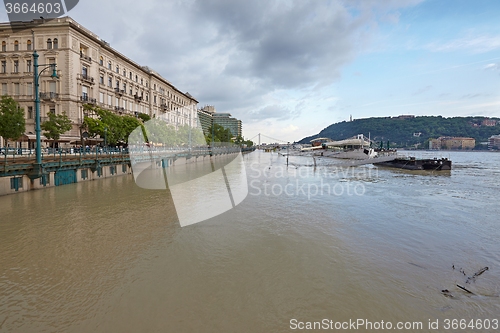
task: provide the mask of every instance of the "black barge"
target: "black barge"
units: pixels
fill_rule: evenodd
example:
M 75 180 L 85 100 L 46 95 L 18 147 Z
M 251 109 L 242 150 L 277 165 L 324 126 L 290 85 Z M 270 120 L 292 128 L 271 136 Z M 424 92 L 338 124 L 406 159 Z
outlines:
M 447 158 L 443 158 L 439 159 L 436 158 L 432 159 L 416 159 L 415 157 L 411 157 L 407 158 L 402 157 L 400 158 L 396 158 L 393 160 L 375 163 L 373 163 L 374 165 L 381 166 L 391 167 L 410 170 L 428 170 L 432 171 L 451 170 L 452 161 Z

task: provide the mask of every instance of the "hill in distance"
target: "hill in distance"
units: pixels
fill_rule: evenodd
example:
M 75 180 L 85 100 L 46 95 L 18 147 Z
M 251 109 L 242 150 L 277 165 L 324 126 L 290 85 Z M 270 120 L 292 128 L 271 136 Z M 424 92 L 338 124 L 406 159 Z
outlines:
M 327 127 L 317 134 L 302 139 L 298 143 L 307 144 L 313 139 L 322 137 L 326 137 L 335 140 L 342 140 L 359 134 L 370 135 L 371 139 L 376 142 L 385 142 L 390 141 L 392 147 L 411 147 L 428 148 L 428 141 L 442 136 L 469 137 L 476 139 L 476 148 L 484 147 L 480 142 L 487 142 L 489 137 L 500 134 L 500 118 L 489 118 L 481 116 L 469 117 L 455 117 L 445 118 L 441 116 L 400 116 L 398 117 L 376 117 L 372 118 L 356 119 L 352 121 L 345 121 L 333 124 Z

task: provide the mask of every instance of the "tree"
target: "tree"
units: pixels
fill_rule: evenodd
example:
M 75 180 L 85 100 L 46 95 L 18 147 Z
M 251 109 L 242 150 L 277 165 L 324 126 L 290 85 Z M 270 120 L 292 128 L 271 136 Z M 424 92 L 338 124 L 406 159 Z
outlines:
M 150 116 L 144 113 L 139 113 L 138 115 L 138 119 L 139 117 L 142 121 L 144 123 L 150 120 L 151 118 Z
M 8 96 L 2 96 L 0 103 L 0 135 L 4 140 L 6 145 L 7 140 L 16 140 L 20 138 L 25 131 L 25 124 L 24 111 L 19 105 L 12 97 Z
M 64 133 L 72 129 L 72 123 L 68 116 L 64 113 L 58 115 L 54 113 L 50 112 L 48 115 L 49 119 L 45 121 L 41 124 L 41 128 L 44 132 L 43 133 L 47 139 L 54 139 L 53 146 L 55 148 L 55 142 L 59 140 L 60 136 Z
M 123 136 L 122 140 L 128 143 L 129 137 L 132 132 L 139 126 L 143 127 L 143 123 L 138 119 L 134 117 L 126 115 L 122 117 L 123 129 Z
M 233 142 L 232 139 L 233 136 L 231 131 L 228 129 L 218 124 L 213 124 L 213 130 L 211 126 L 208 130 L 208 135 L 206 135 L 206 142 L 211 144 L 212 140 L 212 132 L 214 136 L 214 142 Z
M 89 105 L 84 105 L 84 110 L 93 113 L 97 118 L 86 116 L 85 115 L 82 127 L 87 130 L 90 137 L 94 137 L 98 136 L 102 138 L 106 137 L 107 143 L 113 145 L 121 141 L 128 142 L 128 138 L 135 128 L 139 126 L 143 126 L 142 122 L 137 118 L 128 115 L 122 116 L 115 114 L 114 112 Z

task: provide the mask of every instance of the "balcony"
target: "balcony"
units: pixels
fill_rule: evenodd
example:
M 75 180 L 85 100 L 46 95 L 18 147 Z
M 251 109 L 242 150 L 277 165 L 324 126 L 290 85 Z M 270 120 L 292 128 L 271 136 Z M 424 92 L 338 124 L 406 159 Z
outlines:
M 39 94 L 41 100 L 52 101 L 59 98 L 59 94 L 54 92 L 41 92 L 40 95 Z
M 81 59 L 90 63 L 92 62 L 92 60 L 90 56 L 88 56 L 81 51 L 80 52 L 80 57 Z
M 84 81 L 93 85 L 94 83 L 94 78 L 87 74 L 78 74 L 78 78 L 83 81 Z
M 139 95 L 135 94 L 137 95 L 134 95 L 134 99 L 139 102 L 142 101 L 143 97 Z
M 80 96 L 80 99 L 83 103 L 95 105 L 97 101 L 96 100 L 95 98 L 90 98 L 86 95 L 82 96 Z
M 115 106 L 114 110 L 120 113 L 120 114 L 125 111 L 124 107 Z
M 124 96 L 123 95 L 125 92 L 125 90 L 121 90 L 117 87 L 115 87 L 115 90 L 114 88 L 116 94 L 120 96 Z
M 166 104 L 160 104 L 160 107 L 165 111 L 169 111 L 168 105 Z

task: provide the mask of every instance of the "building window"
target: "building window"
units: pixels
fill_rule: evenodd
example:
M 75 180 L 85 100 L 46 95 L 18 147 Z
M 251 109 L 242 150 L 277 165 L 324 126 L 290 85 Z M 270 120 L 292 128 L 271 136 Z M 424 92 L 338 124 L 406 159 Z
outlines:
M 149 101 L 149 96 L 150 95 L 146 94 L 146 101 Z
M 146 89 L 148 86 L 148 82 L 146 82 Z
M 141 77 L 141 85 L 143 85 L 143 79 Z
M 100 75 L 99 83 L 102 84 L 104 84 L 104 76 L 102 75 Z
M 108 95 L 108 105 L 111 106 L 112 104 L 112 96 L 110 95 Z
M 135 81 L 138 82 L 138 75 L 135 75 Z
M 27 115 L 28 119 L 33 119 L 33 108 L 32 106 L 28 106 L 27 111 Z
M 16 60 L 14 62 L 14 73 L 18 73 L 19 71 L 19 62 L 20 61 Z
M 56 93 L 56 82 L 54 81 L 50 81 L 49 84 L 49 91 L 52 93 Z
M 120 83 L 120 81 L 118 80 L 116 80 L 116 88 L 119 89 Z
M 55 106 L 50 106 L 49 113 L 54 114 L 56 113 L 55 108 Z
M 155 94 L 154 99 L 154 104 L 158 103 L 157 102 L 157 97 Z
M 5 52 L 6 50 L 6 42 L 4 41 L 2 41 L 2 51 Z
M 129 94 L 132 95 L 132 88 L 130 88 Z
M 132 72 L 129 72 L 129 77 L 132 81 Z
M 2 61 L 1 63 L 2 69 L 1 68 L 2 73 L 6 73 L 6 61 Z
M 100 92 L 99 98 L 99 102 L 103 104 L 104 104 L 104 93 Z
M 126 71 L 127 70 L 123 69 L 123 76 L 126 76 Z
M 30 72 L 28 73 L 32 72 L 32 68 L 31 65 L 32 67 L 32 62 L 31 60 L 27 60 L 26 63 L 27 72 Z
M 116 65 L 116 73 L 119 73 L 119 65 Z
M 88 87 L 86 86 L 82 86 L 82 97 L 84 98 L 81 98 L 85 101 L 89 100 L 88 99 Z
M 123 86 L 123 90 L 125 93 L 126 89 L 126 85 L 124 82 Z
M 82 75 L 85 80 L 87 77 L 87 68 L 86 66 L 82 66 Z
M 54 38 L 53 43 L 53 47 L 54 49 L 58 49 L 58 39 L 56 38 Z
M 2 95 L 6 95 L 8 94 L 7 83 L 2 83 Z
M 104 57 L 100 56 L 99 64 L 102 66 L 103 66 L 103 58 Z
M 14 95 L 20 95 L 20 84 L 18 83 L 14 83 Z
M 47 41 L 47 49 L 52 49 L 52 40 L 49 38 Z
M 112 70 L 110 69 L 112 69 L 112 65 L 111 61 L 108 61 L 108 69 Z
M 109 77 L 108 80 L 108 87 L 112 87 L 112 77 Z
M 32 96 L 33 94 L 33 87 L 32 83 L 27 83 L 27 94 L 28 96 Z
M 14 46 L 14 51 L 19 51 L 19 42 L 16 40 L 15 39 Z
M 32 50 L 32 44 L 31 40 L 28 40 L 27 43 L 27 50 L 30 51 Z

